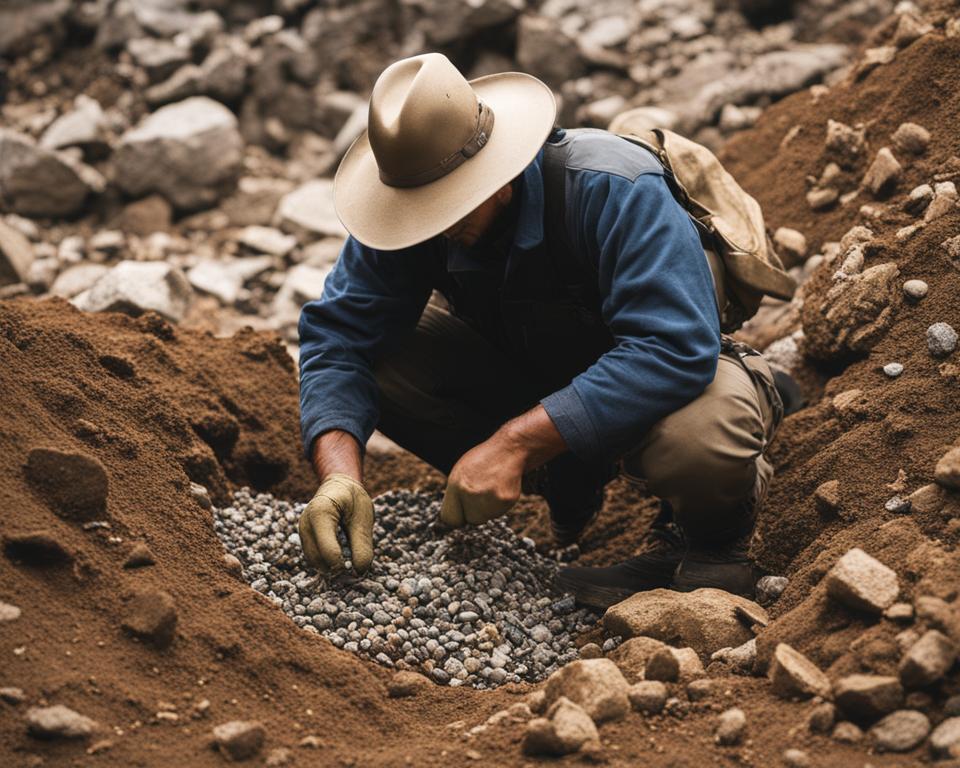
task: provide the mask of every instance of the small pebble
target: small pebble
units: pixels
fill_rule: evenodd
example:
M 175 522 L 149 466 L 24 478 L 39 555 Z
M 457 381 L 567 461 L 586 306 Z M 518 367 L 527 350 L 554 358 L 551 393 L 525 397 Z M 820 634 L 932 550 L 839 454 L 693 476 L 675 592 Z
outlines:
M 903 293 L 909 298 L 918 301 L 927 295 L 929 288 L 927 283 L 922 280 L 916 279 L 906 281 L 903 285 Z
M 898 378 L 904 372 L 904 366 L 900 363 L 894 361 L 883 366 L 883 371 L 885 375 L 892 379 Z
M 809 756 L 805 751 L 798 749 L 792 748 L 786 750 L 783 754 L 783 761 L 785 768 L 809 768 L 812 764 Z
M 908 499 L 904 499 L 897 495 L 890 498 L 884 505 L 886 511 L 896 514 L 906 514 L 910 512 L 912 507 L 912 502 Z
M 739 744 L 742 740 L 746 730 L 747 722 L 745 713 L 740 708 L 732 708 L 721 713 L 718 719 L 718 724 L 715 735 L 716 742 L 721 745 L 728 746 Z
M 771 575 L 760 577 L 756 585 L 756 589 L 757 601 L 762 605 L 769 605 L 776 601 L 782 594 L 789 582 L 787 577 Z

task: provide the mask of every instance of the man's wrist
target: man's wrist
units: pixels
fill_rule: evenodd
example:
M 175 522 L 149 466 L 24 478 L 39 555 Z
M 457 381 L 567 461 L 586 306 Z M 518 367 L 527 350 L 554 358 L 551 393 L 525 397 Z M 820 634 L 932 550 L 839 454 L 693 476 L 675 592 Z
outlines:
M 543 407 L 539 405 L 529 411 L 503 425 L 494 437 L 502 441 L 506 451 L 516 458 L 523 465 L 523 471 L 529 471 L 538 467 L 567 450 L 565 442 Z
M 362 483 L 362 463 L 359 442 L 349 433 L 342 430 L 331 430 L 321 434 L 314 442 L 312 453 L 312 461 L 315 471 L 321 482 L 336 474 L 345 475 L 357 481 Z

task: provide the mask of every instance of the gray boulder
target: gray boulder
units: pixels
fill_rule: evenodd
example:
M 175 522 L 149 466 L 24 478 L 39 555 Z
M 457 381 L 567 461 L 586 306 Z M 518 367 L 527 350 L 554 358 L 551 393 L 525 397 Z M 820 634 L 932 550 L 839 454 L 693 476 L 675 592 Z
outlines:
M 285 231 L 296 236 L 303 242 L 331 236 L 346 237 L 346 231 L 337 216 L 334 205 L 332 180 L 318 179 L 307 182 L 286 195 L 280 200 L 275 217 L 280 227 Z
M 105 137 L 106 119 L 99 102 L 81 93 L 75 100 L 73 110 L 66 112 L 56 119 L 44 132 L 39 143 L 42 148 L 53 150 L 74 146 L 78 146 L 101 154 L 108 148 Z
M 241 169 L 243 144 L 234 114 L 220 103 L 205 97 L 194 97 L 162 108 L 148 116 L 136 127 L 126 132 L 122 138 L 115 157 L 115 181 L 125 193 L 135 196 L 158 192 L 180 209 L 196 209 L 214 204 L 235 186 Z
M 117 311 L 138 315 L 147 311 L 154 311 L 173 321 L 182 320 L 193 297 L 190 284 L 180 269 L 164 262 L 147 262 L 121 261 L 90 288 L 74 298 L 72 302 L 79 310 L 92 312 Z
M 13 130 L 0 128 L 0 198 L 7 209 L 27 216 L 46 217 L 65 217 L 78 213 L 91 193 L 103 191 L 103 178 L 93 169 L 72 159 L 65 154 L 59 154 L 37 145 L 31 137 Z

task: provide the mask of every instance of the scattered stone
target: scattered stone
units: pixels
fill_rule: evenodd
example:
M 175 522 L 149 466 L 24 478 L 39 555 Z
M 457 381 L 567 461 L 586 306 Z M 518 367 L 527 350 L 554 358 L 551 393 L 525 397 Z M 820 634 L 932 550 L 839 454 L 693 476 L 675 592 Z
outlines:
M 928 327 L 926 334 L 927 340 L 927 345 L 930 352 L 934 357 L 944 357 L 950 354 L 956 349 L 958 340 L 958 334 L 949 324 L 942 322 L 938 322 Z
M 796 230 L 784 227 L 779 227 L 774 234 L 774 242 L 778 251 L 782 256 L 785 264 L 794 264 L 799 263 L 806 257 L 807 251 L 807 242 L 805 236 L 800 232 Z
M 585 659 L 591 659 L 600 658 L 603 656 L 603 652 L 600 646 L 595 643 L 587 643 L 580 647 L 580 658 Z
M 883 46 L 866 49 L 864 55 L 857 69 L 857 73 L 858 77 L 863 77 L 877 67 L 892 63 L 896 57 L 897 51 L 896 46 Z
M 930 721 L 923 713 L 913 710 L 898 710 L 886 716 L 874 725 L 870 730 L 870 734 L 877 748 L 882 751 L 899 752 L 906 752 L 919 745 L 927 736 L 930 732 Z
M 782 698 L 808 698 L 813 696 L 829 697 L 832 685 L 826 675 L 812 662 L 802 654 L 785 643 L 779 643 L 776 648 L 772 659 L 769 673 L 774 693 Z
M 960 747 L 960 717 L 952 717 L 943 721 L 933 730 L 929 741 L 930 751 L 935 759 L 955 757 Z
M 154 565 L 156 561 L 149 547 L 144 542 L 138 542 L 132 547 L 123 564 L 123 567 L 128 569 L 144 567 Z
M 884 613 L 884 618 L 895 622 L 906 623 L 912 621 L 914 617 L 914 611 L 913 606 L 909 603 L 893 603 Z
M 239 761 L 248 759 L 256 755 L 261 751 L 265 738 L 265 729 L 262 723 L 255 721 L 232 721 L 216 726 L 213 730 L 213 737 L 216 745 L 222 754 L 230 760 Z
M 190 496 L 205 510 L 212 510 L 212 505 L 207 488 L 200 484 L 191 481 L 190 486 Z
M 814 500 L 818 511 L 821 515 L 828 516 L 833 516 L 838 512 L 841 503 L 840 492 L 840 485 L 838 480 L 830 480 L 818 486 L 814 493 Z
M 654 653 L 645 666 L 645 679 L 653 681 L 676 682 L 679 678 L 679 662 L 675 655 L 668 648 L 664 648 Z
M 46 529 L 7 535 L 4 539 L 4 552 L 8 558 L 35 567 L 54 567 L 61 566 L 74 562 L 74 553 L 65 546 L 59 538 Z
M 77 146 L 98 157 L 106 154 L 109 150 L 106 139 L 106 117 L 98 101 L 80 93 L 76 99 L 72 110 L 61 115 L 45 130 L 38 145 L 49 150 L 54 150 Z
M 703 676 L 705 672 L 703 664 L 699 656 L 695 650 L 691 648 L 675 648 L 668 646 L 667 648 L 677 661 L 678 665 L 679 680 L 684 681 Z
M 95 721 L 63 705 L 56 705 L 48 707 L 32 707 L 26 712 L 27 729 L 29 734 L 39 739 L 81 739 L 89 737 L 97 730 L 98 726 Z
M 530 755 L 546 754 L 560 756 L 577 752 L 588 742 L 599 740 L 599 735 L 594 722 L 582 707 L 562 696 L 550 708 L 546 718 L 537 718 L 529 721 L 524 735 L 523 746 L 524 753 Z
M 270 751 L 265 761 L 265 765 L 269 767 L 273 767 L 289 765 L 293 760 L 293 751 L 286 747 L 279 747 Z
M 116 311 L 136 315 L 149 311 L 154 311 L 175 322 L 179 322 L 185 315 L 192 299 L 193 293 L 189 282 L 180 269 L 166 262 L 141 262 L 126 260 L 116 265 L 88 290 L 76 296 L 72 302 L 79 310 L 93 312 Z
M 609 633 L 626 637 L 644 636 L 693 648 L 699 655 L 707 655 L 720 648 L 738 646 L 750 639 L 753 634 L 736 615 L 737 606 L 746 607 L 766 620 L 766 613 L 758 604 L 718 589 L 699 589 L 685 594 L 661 588 L 638 593 L 624 601 L 609 608 L 603 618 L 605 628 Z
M 243 144 L 234 114 L 223 105 L 206 97 L 198 96 L 163 107 L 148 116 L 135 128 L 123 134 L 114 157 L 115 178 L 117 183 L 128 195 L 140 196 L 154 192 L 162 194 L 177 208 L 194 209 L 214 204 L 235 186 L 241 169 Z
M 922 688 L 941 680 L 957 659 L 957 648 L 950 638 L 936 630 L 930 630 L 919 639 L 902 658 L 899 667 L 899 678 L 905 688 Z
M 34 258 L 33 247 L 27 237 L 18 230 L 0 220 L 0 286 L 13 284 L 27 281 Z
M 6 603 L 0 600 L 0 624 L 9 621 L 16 621 L 23 612 L 21 611 L 19 606 L 14 605 L 11 603 Z
M 429 687 L 431 684 L 428 678 L 418 673 L 410 671 L 398 671 L 393 677 L 388 684 L 388 696 L 391 698 L 403 698 L 415 696 L 421 691 Z
M 911 511 L 912 503 L 909 499 L 905 499 L 896 494 L 885 503 L 884 507 L 886 511 L 895 514 L 907 514 Z
M 132 634 L 161 649 L 169 646 L 174 638 L 177 621 L 177 612 L 173 598 L 168 593 L 158 590 L 145 590 L 135 593 L 126 609 L 122 622 L 122 627 Z
M 292 235 L 287 235 L 275 228 L 256 225 L 251 225 L 244 228 L 239 235 L 238 239 L 241 244 L 254 251 L 280 257 L 286 256 L 297 244 L 297 239 Z
M 954 269 L 960 270 L 960 234 L 942 242 L 941 245 L 945 252 L 949 262 Z
M 741 743 L 745 734 L 747 723 L 745 712 L 738 708 L 730 708 L 719 715 L 715 738 L 717 743 L 724 746 L 732 746 Z
M 807 203 L 812 210 L 822 210 L 831 207 L 839 199 L 839 192 L 833 188 L 820 189 L 822 188 L 815 188 L 808 191 L 806 197 Z
M 937 484 L 949 490 L 956 491 L 960 491 L 960 447 L 949 449 L 939 460 L 935 468 L 935 479 Z
M 921 280 L 914 279 L 906 281 L 903 285 L 903 292 L 908 298 L 919 301 L 927 295 L 929 289 L 927 283 Z
M 850 718 L 859 721 L 871 722 L 899 708 L 903 700 L 903 690 L 897 677 L 888 676 L 855 674 L 840 679 L 834 687 L 834 699 L 838 707 Z
M 756 590 L 757 602 L 764 606 L 770 605 L 778 600 L 789 583 L 788 577 L 768 575 L 759 579 L 756 585 Z
M 934 198 L 934 189 L 928 184 L 923 184 L 913 189 L 910 193 L 904 207 L 911 214 L 918 216 L 926 210 Z
M 893 44 L 898 48 L 905 48 L 933 29 L 931 25 L 925 23 L 911 13 L 904 13 L 900 15 L 899 21 L 893 36 Z
M 614 662 L 606 658 L 575 661 L 559 669 L 550 676 L 545 689 L 547 706 L 551 706 L 563 696 L 582 707 L 594 722 L 600 723 L 610 720 L 618 720 L 625 716 L 630 707 L 628 696 L 629 685 Z
M 756 638 L 750 638 L 752 639 L 737 647 L 719 649 L 711 655 L 711 660 L 720 662 L 731 666 L 736 670 L 749 674 L 753 672 L 757 658 L 757 645 Z
M 283 230 L 295 236 L 303 243 L 325 237 L 346 237 L 347 233 L 340 222 L 334 209 L 332 180 L 318 179 L 307 182 L 286 195 L 281 200 L 276 211 L 276 220 Z
M 899 593 L 899 585 L 896 572 L 858 548 L 853 548 L 840 558 L 826 576 L 827 593 L 834 599 L 850 608 L 876 614 L 880 614 L 895 601 Z
M 863 732 L 858 726 L 851 722 L 847 721 L 840 721 L 834 728 L 832 734 L 833 739 L 842 743 L 855 744 L 861 742 L 864 736 Z
M 236 577 L 241 577 L 243 573 L 243 567 L 241 561 L 233 555 L 225 552 L 223 559 L 224 566 L 228 573 Z
M 705 678 L 690 681 L 686 686 L 687 695 L 690 701 L 699 701 L 707 698 L 711 696 L 714 690 L 713 681 Z
M 902 172 L 902 167 L 896 159 L 889 148 L 883 147 L 879 152 L 863 178 L 862 185 L 871 191 L 874 195 L 878 195 L 888 188 L 896 184 Z
M 6 209 L 26 216 L 58 218 L 71 216 L 82 210 L 87 199 L 91 194 L 103 191 L 105 184 L 103 177 L 93 169 L 63 153 L 53 152 L 37 145 L 30 136 L 5 128 L 0 128 L 0 197 Z
M 15 687 L 2 687 L 0 690 L 0 699 L 9 704 L 13 705 L 17 705 L 25 701 L 25 695 L 22 689 Z
M 833 728 L 836 718 L 836 706 L 830 702 L 822 702 L 814 707 L 809 714 L 807 718 L 807 725 L 809 730 L 814 733 L 828 733 Z
M 34 448 L 29 452 L 24 470 L 25 475 L 32 488 L 49 504 L 55 513 L 63 517 L 84 520 L 102 517 L 106 514 L 106 504 L 109 487 L 106 471 L 101 462 L 95 458 L 81 453 L 72 453 L 50 448 Z
M 786 768 L 811 768 L 812 762 L 808 754 L 801 749 L 791 748 L 784 751 L 782 758 Z
M 906 122 L 901 124 L 891 137 L 895 145 L 900 150 L 912 154 L 921 154 L 925 152 L 930 141 L 931 136 L 929 131 L 916 123 Z
M 883 371 L 887 376 L 889 378 L 894 379 L 898 378 L 903 372 L 903 363 L 888 363 L 883 367 Z M 900 496 L 894 496 L 898 501 L 900 500 Z M 907 507 L 906 511 L 909 512 L 911 508 Z M 890 504 L 889 500 L 886 504 Z
M 945 215 L 952 212 L 957 206 L 956 198 L 951 196 L 937 194 L 924 212 L 924 216 L 923 221 L 925 225 L 941 218 Z
M 629 701 L 633 709 L 645 714 L 657 714 L 662 711 L 666 703 L 668 694 L 666 687 L 662 682 L 653 680 L 639 682 L 630 687 L 628 694 Z

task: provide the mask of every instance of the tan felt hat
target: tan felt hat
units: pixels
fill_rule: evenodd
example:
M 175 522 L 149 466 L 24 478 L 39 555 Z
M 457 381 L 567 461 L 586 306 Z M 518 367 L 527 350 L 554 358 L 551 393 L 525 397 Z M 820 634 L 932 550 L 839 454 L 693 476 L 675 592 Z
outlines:
M 334 183 L 335 210 L 347 230 L 364 245 L 383 250 L 397 250 L 426 240 L 448 229 L 529 166 L 551 131 L 557 107 L 550 88 L 533 76 L 511 72 L 482 77 L 468 82 L 443 54 L 429 53 L 397 61 L 382 72 L 371 93 L 367 129 L 350 147 L 339 166 Z

